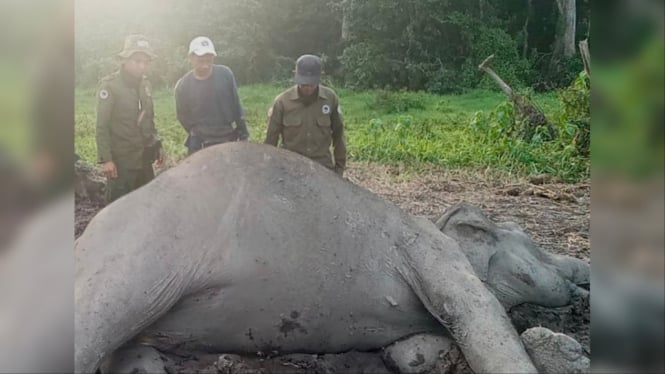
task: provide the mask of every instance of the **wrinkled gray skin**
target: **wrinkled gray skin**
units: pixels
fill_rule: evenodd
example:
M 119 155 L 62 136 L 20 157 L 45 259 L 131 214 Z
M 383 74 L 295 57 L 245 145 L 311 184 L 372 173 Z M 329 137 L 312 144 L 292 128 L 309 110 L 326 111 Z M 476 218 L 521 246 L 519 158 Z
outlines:
M 501 302 L 507 310 L 519 304 L 528 303 L 548 307 L 558 307 L 570 304 L 571 298 L 577 294 L 586 294 L 589 292 L 580 285 L 588 288 L 590 280 L 590 268 L 588 263 L 574 257 L 558 255 L 541 250 L 516 223 L 508 222 L 497 224 L 487 219 L 478 208 L 462 203 L 448 209 L 435 223 L 442 232 L 457 242 L 479 277 Z
M 298 155 L 273 147 L 248 143 L 230 143 L 201 150 L 140 189 L 120 199 L 99 212 L 76 242 L 75 316 L 76 320 L 75 371 L 92 372 L 115 350 L 132 339 L 165 351 L 198 350 L 237 353 L 264 351 L 325 353 L 377 349 L 416 333 L 449 334 L 459 346 L 472 369 L 477 372 L 535 372 L 535 368 L 500 303 L 477 276 L 456 240 L 442 233 L 433 222 L 412 217 L 382 199 Z
M 459 367 L 454 368 L 449 366 L 461 364 L 457 362 L 449 362 L 449 356 L 455 348 L 455 343 L 445 336 L 429 334 L 418 334 L 392 344 L 384 349 L 383 358 L 385 363 L 395 371 L 402 374 L 444 373 L 461 371 Z M 576 373 L 590 373 L 590 360 L 585 355 L 582 346 L 574 339 L 564 334 L 554 332 L 546 328 L 540 327 L 533 327 L 523 332 L 520 337 L 527 351 L 539 372 L 545 374 Z M 463 372 L 469 371 L 463 368 Z
M 572 338 L 564 334 L 555 333 L 545 328 L 539 327 L 533 327 L 523 332 L 521 337 L 530 355 L 533 359 L 538 370 L 543 373 L 588 373 L 590 370 L 590 362 L 589 358 L 585 356 L 582 346 Z

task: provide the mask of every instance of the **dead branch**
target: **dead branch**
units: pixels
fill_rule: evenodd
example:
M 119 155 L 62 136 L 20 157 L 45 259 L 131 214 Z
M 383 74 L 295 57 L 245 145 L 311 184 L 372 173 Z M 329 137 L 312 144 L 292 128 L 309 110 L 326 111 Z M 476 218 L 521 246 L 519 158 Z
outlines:
M 530 140 L 538 126 L 546 126 L 551 139 L 556 137 L 556 131 L 547 119 L 543 112 L 538 108 L 524 95 L 515 94 L 514 90 L 493 71 L 490 66 L 491 61 L 495 58 L 493 54 L 485 59 L 477 68 L 483 71 L 491 77 L 500 88 L 514 104 L 518 115 L 525 121 L 525 125 L 520 132 L 523 139 Z
M 489 66 L 494 57 L 493 54 L 488 57 L 477 67 L 481 70 L 488 74 L 497 84 L 506 95 L 512 100 L 514 93 L 511 87 L 502 80 Z

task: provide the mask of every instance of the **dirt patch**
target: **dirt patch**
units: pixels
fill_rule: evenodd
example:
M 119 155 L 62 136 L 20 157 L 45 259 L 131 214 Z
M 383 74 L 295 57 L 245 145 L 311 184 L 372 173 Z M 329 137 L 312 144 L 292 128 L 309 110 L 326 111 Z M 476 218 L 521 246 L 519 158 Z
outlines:
M 343 354 L 327 354 L 323 355 L 309 354 L 292 354 L 275 357 L 255 356 L 251 357 L 232 354 L 207 354 L 184 358 L 171 355 L 162 355 L 166 363 L 168 374 L 200 373 L 221 374 L 266 374 L 270 373 L 281 374 L 313 374 L 356 373 L 388 374 L 392 372 L 384 365 L 379 353 L 351 351 Z
M 449 207 L 461 201 L 465 201 L 482 209 L 493 221 L 516 221 L 544 249 L 560 254 L 566 254 L 589 261 L 590 249 L 589 235 L 590 219 L 590 188 L 587 183 L 565 184 L 544 176 L 529 180 L 494 174 L 490 171 L 479 173 L 451 171 L 436 167 L 421 168 L 418 172 L 398 166 L 389 166 L 366 163 L 351 163 L 345 178 L 385 198 L 411 214 L 436 219 Z M 384 365 L 380 352 L 352 352 L 338 354 L 314 355 L 304 354 L 280 355 L 274 351 L 270 357 L 261 353 L 253 356 L 243 356 L 227 354 L 192 354 L 187 356 L 163 355 L 169 373 L 223 373 L 234 374 L 289 373 L 307 374 L 322 373 L 390 373 L 389 369 Z M 590 314 L 588 297 L 580 297 L 571 305 L 559 308 L 545 308 L 532 305 L 523 305 L 513 308 L 509 314 L 519 333 L 532 326 L 541 326 L 575 337 L 590 354 L 589 339 Z M 76 236 L 80 235 L 90 220 L 104 205 L 104 180 L 91 166 L 79 165 L 77 169 L 76 210 Z M 436 373 L 466 373 L 470 371 L 461 354 L 457 351 L 437 363 Z M 298 327 L 286 324 L 285 329 Z
M 510 221 L 518 223 L 540 247 L 554 253 L 571 255 L 588 261 L 590 257 L 590 187 L 589 183 L 566 184 L 543 175 L 530 180 L 493 173 L 489 171 L 472 173 L 464 171 L 452 171 L 439 167 L 427 167 L 415 172 L 399 166 L 389 166 L 366 163 L 352 163 L 346 176 L 351 181 L 387 199 L 413 215 L 424 216 L 432 219 L 437 218 L 449 207 L 459 202 L 465 201 L 482 209 L 489 218 L 497 222 Z

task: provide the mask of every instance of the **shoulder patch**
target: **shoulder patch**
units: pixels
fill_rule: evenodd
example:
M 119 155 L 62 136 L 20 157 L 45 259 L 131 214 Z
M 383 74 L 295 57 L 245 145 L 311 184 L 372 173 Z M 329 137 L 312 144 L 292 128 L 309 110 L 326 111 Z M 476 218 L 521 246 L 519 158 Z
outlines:
M 342 112 L 341 104 L 338 104 L 337 108 L 337 112 L 340 114 L 344 114 Z
M 109 96 L 109 92 L 105 89 L 101 89 L 99 92 L 98 97 L 103 100 L 106 100 Z
M 275 106 L 271 106 L 268 111 L 267 114 L 268 118 L 272 117 L 273 111 L 273 107 Z

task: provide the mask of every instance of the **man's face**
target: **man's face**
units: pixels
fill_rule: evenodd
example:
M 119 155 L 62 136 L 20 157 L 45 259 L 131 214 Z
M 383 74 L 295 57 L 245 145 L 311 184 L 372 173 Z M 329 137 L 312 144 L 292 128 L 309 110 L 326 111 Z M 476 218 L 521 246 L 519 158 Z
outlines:
M 129 58 L 125 60 L 124 64 L 124 68 L 127 73 L 136 78 L 140 78 L 144 75 L 148 68 L 151 62 L 151 58 L 146 54 L 141 52 L 133 53 Z
M 316 90 L 318 86 L 319 85 L 309 84 L 301 84 L 303 85 L 298 85 L 300 91 L 302 95 L 307 96 L 311 96 Z
M 210 54 L 202 55 L 204 56 L 199 56 L 195 54 L 190 54 L 189 58 L 191 65 L 192 63 L 193 68 L 198 75 L 207 75 L 211 71 L 214 60 L 214 55 Z

